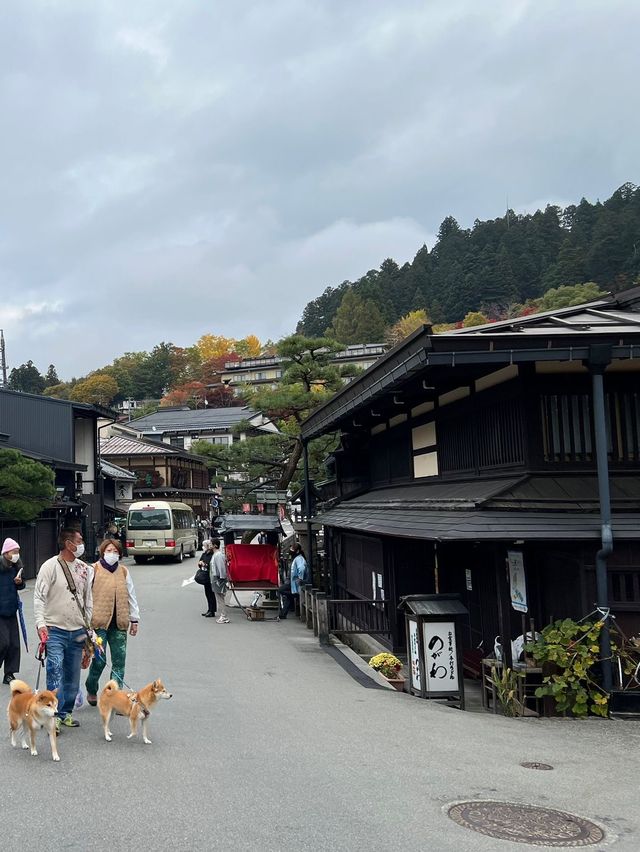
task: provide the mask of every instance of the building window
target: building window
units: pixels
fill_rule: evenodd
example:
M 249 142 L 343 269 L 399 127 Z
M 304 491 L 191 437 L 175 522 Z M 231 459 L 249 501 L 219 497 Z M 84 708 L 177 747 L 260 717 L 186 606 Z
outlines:
M 611 605 L 620 610 L 626 609 L 635 611 L 640 610 L 640 570 L 636 569 L 632 569 L 620 570 L 610 569 L 608 576 L 609 584 L 609 596 Z
M 545 394 L 540 397 L 540 408 L 544 461 L 552 463 L 569 463 L 592 462 L 595 455 L 595 440 L 593 427 L 591 395 L 587 394 Z M 640 461 L 640 394 L 628 392 L 612 392 L 605 395 L 605 410 L 607 425 L 609 461 L 624 463 Z

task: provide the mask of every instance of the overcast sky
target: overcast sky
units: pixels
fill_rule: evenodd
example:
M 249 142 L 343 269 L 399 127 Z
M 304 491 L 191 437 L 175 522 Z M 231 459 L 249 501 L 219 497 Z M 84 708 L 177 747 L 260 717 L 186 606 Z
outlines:
M 0 326 L 4 328 L 10 368 L 31 358 L 43 372 L 52 361 L 63 378 L 82 375 L 125 351 L 148 349 L 161 340 L 189 346 L 204 332 L 277 338 L 293 330 L 306 302 L 330 285 L 358 277 L 390 256 L 401 262 L 411 259 L 424 241 L 431 247 L 441 219 L 451 213 L 464 225 L 503 214 L 507 196 L 511 207 L 522 213 L 542 205 L 608 197 L 623 181 L 639 182 L 640 116 L 638 105 L 640 3 L 613 0 L 562 2 L 503 0 L 254 0 L 2 0 L 0 7 Z

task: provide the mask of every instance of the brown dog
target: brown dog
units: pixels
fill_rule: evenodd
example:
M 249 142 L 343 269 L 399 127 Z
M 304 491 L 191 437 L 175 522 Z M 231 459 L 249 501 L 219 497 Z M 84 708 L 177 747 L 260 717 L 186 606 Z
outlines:
M 171 699 L 173 695 L 166 690 L 161 680 L 157 679 L 136 693 L 119 689 L 116 681 L 112 680 L 107 683 L 98 698 L 98 706 L 103 722 L 105 739 L 109 742 L 113 739 L 109 726 L 112 713 L 116 712 L 129 718 L 130 724 L 130 732 L 127 739 L 137 735 L 138 720 L 142 719 L 142 736 L 145 744 L 151 744 L 147 731 L 148 718 L 153 707 L 159 699 Z
M 52 691 L 46 690 L 36 693 L 23 681 L 16 679 L 10 682 L 11 698 L 7 711 L 11 735 L 11 745 L 16 748 L 18 730 L 21 729 L 22 739 L 21 745 L 23 749 L 29 748 L 26 739 L 26 732 L 29 731 L 31 754 L 35 757 L 38 753 L 36 747 L 36 731 L 43 727 L 49 735 L 53 761 L 60 761 L 57 746 L 55 724 L 55 717 L 58 705 L 57 690 Z

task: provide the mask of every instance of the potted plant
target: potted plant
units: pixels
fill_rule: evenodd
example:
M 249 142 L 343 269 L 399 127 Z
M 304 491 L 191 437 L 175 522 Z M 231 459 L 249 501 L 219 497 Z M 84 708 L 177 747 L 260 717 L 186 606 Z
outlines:
M 404 691 L 405 678 L 400 675 L 402 668 L 402 662 L 391 653 L 383 652 L 372 657 L 369 661 L 369 666 L 382 674 L 392 686 L 399 691 Z
M 536 690 L 536 696 L 551 698 L 558 713 L 579 718 L 592 714 L 607 717 L 609 696 L 595 678 L 596 665 L 600 660 L 599 639 L 603 621 L 589 621 L 577 622 L 567 618 L 556 621 L 543 629 L 541 639 L 527 645 L 526 649 L 548 673 L 544 678 L 544 684 Z

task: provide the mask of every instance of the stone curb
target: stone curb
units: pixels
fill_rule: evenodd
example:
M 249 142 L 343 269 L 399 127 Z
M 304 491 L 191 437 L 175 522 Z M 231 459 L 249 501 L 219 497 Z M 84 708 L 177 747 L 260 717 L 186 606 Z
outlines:
M 330 644 L 339 651 L 364 674 L 370 678 L 383 688 L 397 692 L 397 691 L 381 674 L 364 662 L 360 656 L 348 646 L 340 641 L 331 633 L 330 638 Z

